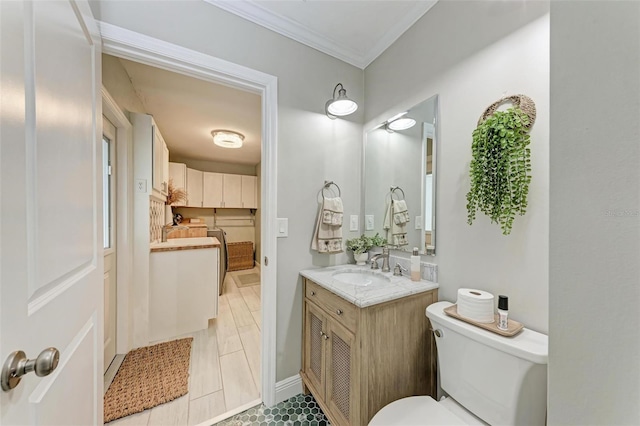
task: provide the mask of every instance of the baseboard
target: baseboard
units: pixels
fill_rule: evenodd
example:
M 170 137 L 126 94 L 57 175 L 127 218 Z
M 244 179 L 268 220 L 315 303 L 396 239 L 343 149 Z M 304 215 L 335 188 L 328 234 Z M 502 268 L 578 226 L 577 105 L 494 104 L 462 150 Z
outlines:
M 286 400 L 294 396 L 302 393 L 302 381 L 300 376 L 297 374 L 295 375 L 283 380 L 276 383 L 275 398 L 275 402 L 276 404 Z

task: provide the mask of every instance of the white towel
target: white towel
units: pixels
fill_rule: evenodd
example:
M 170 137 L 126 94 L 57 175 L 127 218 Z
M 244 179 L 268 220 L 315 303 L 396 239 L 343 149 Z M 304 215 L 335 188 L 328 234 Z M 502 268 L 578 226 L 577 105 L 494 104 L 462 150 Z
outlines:
M 343 252 L 342 241 L 342 225 L 332 225 L 325 223 L 323 218 L 326 204 L 326 198 L 325 203 L 321 204 L 319 208 L 318 217 L 311 245 L 312 250 L 316 250 L 319 253 L 331 254 Z M 342 201 L 338 198 L 340 201 L 340 205 L 342 205 Z
M 397 246 L 401 246 L 408 245 L 406 234 L 406 222 L 404 223 L 398 224 L 393 220 L 394 216 L 394 201 L 398 200 L 391 200 L 387 205 L 386 212 L 383 225 L 383 229 L 387 231 L 387 239 L 392 245 Z
M 393 217 L 394 223 L 398 225 L 410 222 L 410 216 L 409 218 L 408 209 L 405 200 L 393 200 Z
M 322 211 L 322 222 L 327 225 L 340 226 L 342 225 L 343 217 L 343 205 L 342 201 L 340 197 L 334 198 L 324 198 L 323 202 Z

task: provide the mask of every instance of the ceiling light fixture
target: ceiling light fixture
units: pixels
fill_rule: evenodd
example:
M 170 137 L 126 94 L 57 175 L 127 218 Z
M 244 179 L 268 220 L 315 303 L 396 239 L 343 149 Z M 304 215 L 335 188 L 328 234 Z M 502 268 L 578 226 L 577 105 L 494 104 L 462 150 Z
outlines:
M 244 138 L 246 138 L 242 134 L 234 131 L 226 130 L 213 130 L 211 133 L 214 143 L 219 146 L 226 148 L 238 148 L 242 147 Z
M 346 96 L 346 90 L 341 83 L 338 83 L 334 89 L 332 98 L 326 102 L 325 109 L 326 115 L 331 119 L 335 119 L 339 116 L 345 116 L 351 114 L 356 111 L 358 107 L 357 103 Z M 340 87 L 337 98 L 336 95 L 336 90 Z
M 404 118 L 400 118 L 390 122 L 386 124 L 387 129 L 393 131 L 397 131 L 404 130 L 408 129 L 412 127 L 416 124 L 416 120 L 412 118 L 406 117 Z

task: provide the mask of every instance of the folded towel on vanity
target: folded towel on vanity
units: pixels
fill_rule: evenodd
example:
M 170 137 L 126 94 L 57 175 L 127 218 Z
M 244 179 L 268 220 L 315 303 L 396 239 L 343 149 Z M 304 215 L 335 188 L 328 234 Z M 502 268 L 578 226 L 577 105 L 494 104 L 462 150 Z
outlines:
M 329 199 L 325 198 L 319 208 L 318 217 L 312 241 L 311 248 L 321 253 L 328 254 L 340 253 L 343 252 L 342 241 L 342 200 L 338 198 Z M 331 223 L 325 223 L 325 212 L 331 213 L 329 216 Z M 336 213 L 339 214 L 339 218 L 335 215 Z M 340 212 L 336 211 L 339 208 Z
M 340 226 L 342 225 L 343 217 L 343 205 L 342 201 L 340 197 L 334 198 L 325 198 L 323 202 L 322 211 L 322 222 L 327 225 Z

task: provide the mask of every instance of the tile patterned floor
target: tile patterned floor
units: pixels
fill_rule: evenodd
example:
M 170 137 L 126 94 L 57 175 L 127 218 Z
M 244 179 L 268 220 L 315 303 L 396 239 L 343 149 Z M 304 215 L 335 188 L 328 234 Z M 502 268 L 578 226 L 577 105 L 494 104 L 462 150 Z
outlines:
M 267 408 L 263 405 L 249 409 L 217 424 L 217 426 L 307 426 L 330 426 L 330 423 L 312 396 L 300 394 L 282 402 L 271 408 Z

